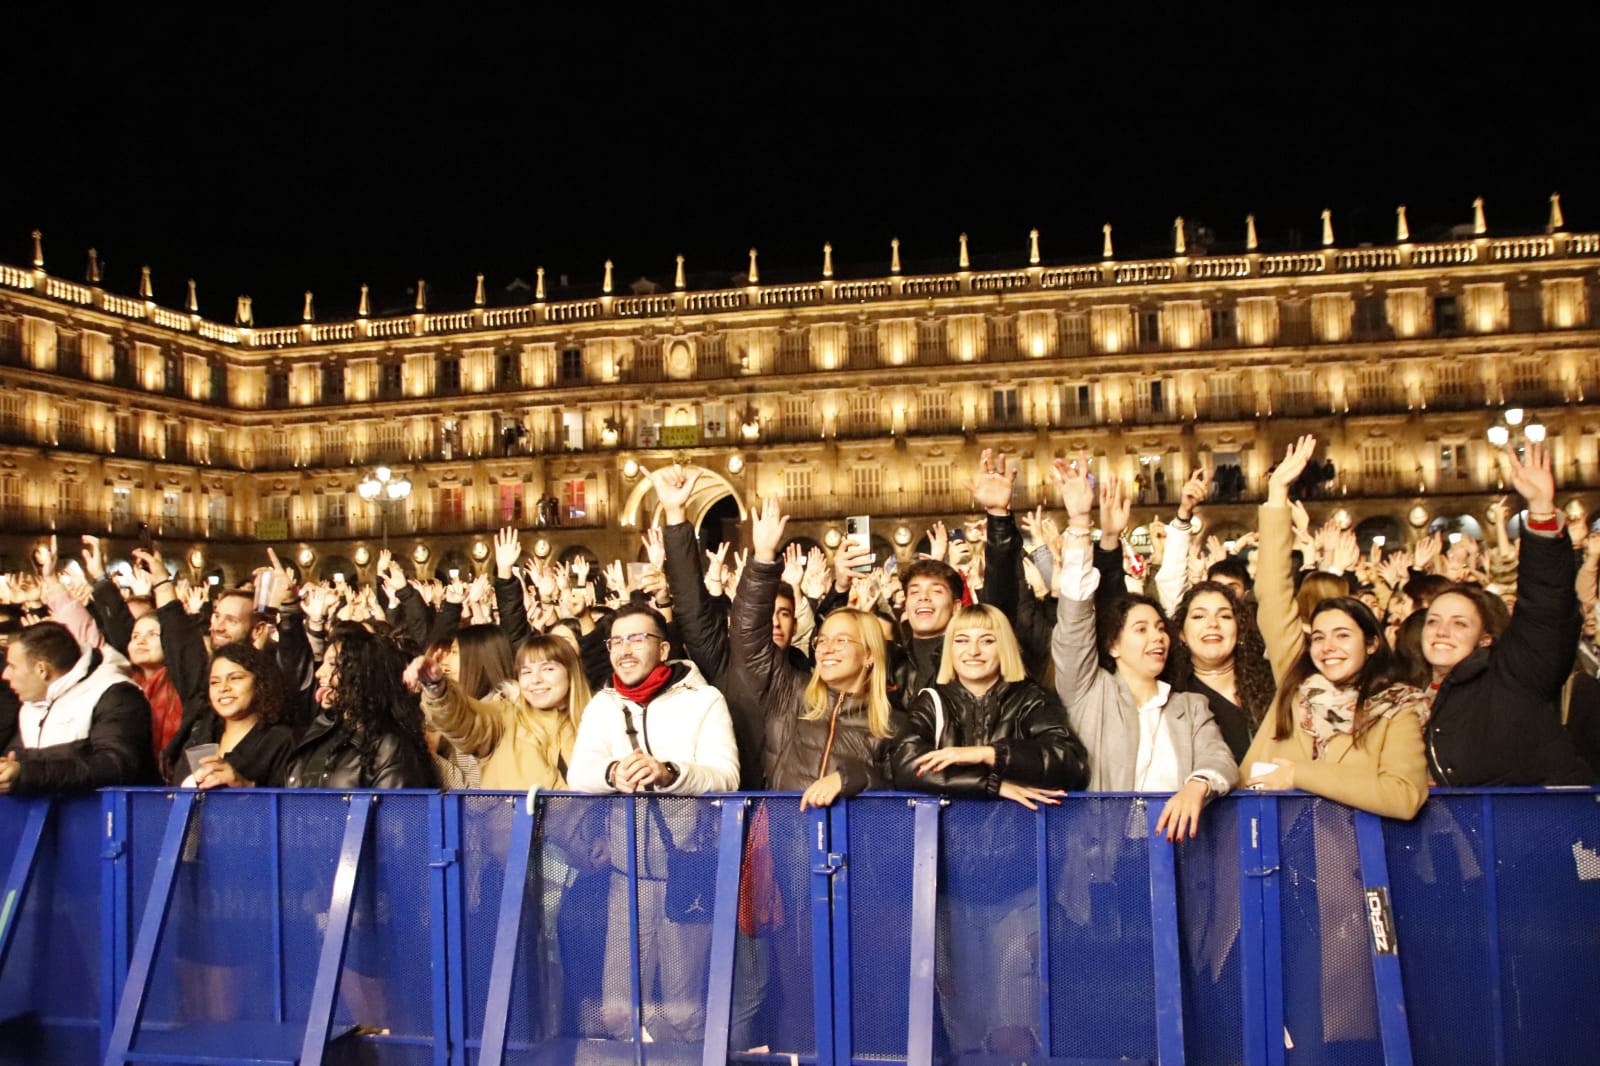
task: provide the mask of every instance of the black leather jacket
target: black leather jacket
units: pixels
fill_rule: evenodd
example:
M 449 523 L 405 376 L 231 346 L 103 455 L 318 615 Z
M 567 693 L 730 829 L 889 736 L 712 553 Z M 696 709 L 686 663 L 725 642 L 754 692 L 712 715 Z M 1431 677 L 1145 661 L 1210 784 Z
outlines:
M 437 775 L 426 753 L 397 734 L 387 733 L 377 739 L 369 773 L 363 767 L 362 751 L 356 746 L 349 731 L 333 722 L 324 714 L 319 714 L 289 754 L 284 772 L 282 786 L 333 789 L 438 788 Z
M 1004 779 L 1032 787 L 1080 790 L 1088 785 L 1088 766 L 1085 746 L 1070 728 L 1065 710 L 1054 693 L 1026 679 L 1015 682 L 1000 680 L 984 696 L 975 696 L 957 681 L 934 687 L 942 704 L 943 729 L 936 737 L 936 702 L 928 689 L 917 693 L 897 720 L 889 756 L 896 788 L 912 790 L 997 795 Z M 918 775 L 913 764 L 921 756 L 939 747 L 993 745 L 996 756 L 994 766 L 962 765 Z

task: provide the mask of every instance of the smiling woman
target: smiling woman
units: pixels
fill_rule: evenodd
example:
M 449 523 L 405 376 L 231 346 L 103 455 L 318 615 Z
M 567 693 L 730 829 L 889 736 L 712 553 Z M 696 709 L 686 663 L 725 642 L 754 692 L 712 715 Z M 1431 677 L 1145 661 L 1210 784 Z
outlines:
M 1175 841 L 1194 837 L 1204 805 L 1212 798 L 1229 792 L 1237 776 L 1237 766 L 1202 694 L 1175 692 L 1162 678 L 1172 642 L 1167 621 L 1156 601 L 1140 596 L 1117 597 L 1097 626 L 1095 597 L 1100 575 L 1092 564 L 1089 537 L 1096 492 L 1087 475 L 1087 457 L 1073 468 L 1059 460 L 1055 473 L 1068 514 L 1067 543 L 1056 578 L 1059 588 L 1058 618 L 1051 640 L 1057 691 L 1068 710 L 1070 723 L 1089 751 L 1091 791 L 1174 792 L 1162 810 L 1156 829 Z M 1099 495 L 1102 528 L 1125 529 L 1130 503 L 1118 478 L 1104 480 Z
M 247 642 L 227 645 L 213 653 L 209 674 L 209 713 L 196 722 L 188 737 L 186 748 L 188 777 L 183 786 L 205 789 L 280 784 L 293 739 L 291 730 L 279 722 L 283 704 L 281 675 L 276 662 Z M 175 777 L 184 773 L 186 768 L 178 767 Z
M 800 668 L 774 643 L 772 619 L 783 569 L 778 553 L 787 519 L 776 500 L 769 498 L 754 512 L 751 529 L 752 555 L 733 605 L 730 647 L 733 671 L 766 709 L 764 767 L 767 787 L 780 791 L 802 791 L 802 806 L 828 806 L 836 797 L 887 785 L 880 755 L 890 732 L 891 705 L 888 687 L 887 651 L 882 628 L 873 614 L 848 608 L 835 609 L 823 622 L 814 643 L 815 667 L 810 673 Z
M 1396 818 L 1412 818 L 1426 799 L 1428 778 L 1421 731 L 1429 713 L 1425 692 L 1397 682 L 1401 671 L 1384 638 L 1381 625 L 1364 602 L 1348 597 L 1327 598 L 1308 606 L 1309 633 L 1303 626 L 1290 571 L 1292 542 L 1288 489 L 1316 451 L 1316 439 L 1306 436 L 1291 445 L 1269 482 L 1268 500 L 1260 507 L 1260 550 L 1256 589 L 1260 603 L 1258 619 L 1279 688 L 1273 711 L 1262 724 L 1242 763 L 1247 787 L 1276 790 L 1301 789 L 1368 811 Z

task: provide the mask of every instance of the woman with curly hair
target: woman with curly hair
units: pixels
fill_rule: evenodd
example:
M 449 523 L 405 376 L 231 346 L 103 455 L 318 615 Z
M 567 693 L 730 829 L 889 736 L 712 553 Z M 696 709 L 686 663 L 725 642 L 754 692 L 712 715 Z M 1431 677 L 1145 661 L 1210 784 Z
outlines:
M 281 673 L 275 661 L 249 643 L 237 643 L 218 648 L 212 657 L 209 674 L 209 706 L 206 714 L 195 722 L 187 739 L 186 752 L 212 744 L 217 750 L 192 765 L 183 786 L 204 789 L 274 785 L 281 782 L 288 757 L 294 745 L 292 731 L 281 723 L 283 696 Z
M 327 648 L 317 675 L 317 700 L 321 710 L 290 755 L 285 784 L 289 787 L 344 789 L 367 788 L 438 788 L 438 775 L 425 742 L 423 716 L 416 697 L 406 690 L 401 678 L 406 665 L 393 645 L 356 624 L 338 624 L 330 631 Z
M 1251 611 L 1234 595 L 1229 585 L 1207 579 L 1189 589 L 1178 604 L 1174 616 L 1177 638 L 1173 645 L 1168 675 L 1175 692 L 1204 695 L 1214 719 L 1236 761 L 1242 760 L 1259 725 L 1273 701 L 1276 692 L 1270 665 L 1265 660 L 1265 646 Z

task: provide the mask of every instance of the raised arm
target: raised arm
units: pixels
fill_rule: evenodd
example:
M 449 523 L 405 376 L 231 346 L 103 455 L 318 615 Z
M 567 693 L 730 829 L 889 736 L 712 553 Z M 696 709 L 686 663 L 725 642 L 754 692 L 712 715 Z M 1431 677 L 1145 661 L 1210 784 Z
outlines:
M 1193 518 L 1199 506 L 1209 495 L 1211 488 L 1211 473 L 1203 468 L 1196 468 L 1182 488 L 1176 518 L 1169 524 L 1166 552 L 1155 576 L 1155 585 L 1163 609 L 1169 616 L 1173 614 L 1188 588 L 1188 548 L 1193 531 Z
M 1304 637 L 1295 601 L 1291 555 L 1293 548 L 1292 514 L 1288 495 L 1290 486 L 1305 468 L 1318 444 L 1313 436 L 1305 435 L 1289 446 L 1284 457 L 1269 478 L 1267 500 L 1258 508 L 1260 543 L 1255 589 L 1259 605 L 1257 621 L 1265 642 L 1275 681 L 1281 682 L 1300 655 L 1304 645 Z
M 1052 634 L 1052 657 L 1056 673 L 1056 691 L 1069 711 L 1082 702 L 1095 685 L 1098 659 L 1095 635 L 1095 594 L 1100 574 L 1093 568 L 1090 550 L 1091 518 L 1095 495 L 1087 474 L 1087 456 L 1074 468 L 1057 459 L 1052 477 L 1060 487 L 1068 519 L 1062 563 L 1057 575 L 1058 603 L 1057 623 Z

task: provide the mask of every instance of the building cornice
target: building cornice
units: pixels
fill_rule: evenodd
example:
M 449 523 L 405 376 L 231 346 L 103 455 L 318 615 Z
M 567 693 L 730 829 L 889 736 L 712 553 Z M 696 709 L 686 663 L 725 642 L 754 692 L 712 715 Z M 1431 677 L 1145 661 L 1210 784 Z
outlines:
M 0 291 L 25 294 L 40 306 L 73 312 L 112 331 L 134 325 L 220 353 L 375 357 L 408 341 L 445 339 L 464 347 L 501 342 L 511 335 L 584 336 L 647 325 L 664 332 L 734 316 L 781 323 L 785 318 L 837 317 L 847 311 L 884 317 L 916 317 L 936 306 L 945 314 L 980 313 L 1000 303 L 1023 310 L 1034 304 L 1058 305 L 1062 297 L 1086 297 L 1098 303 L 1111 293 L 1167 297 L 1215 292 L 1220 285 L 1243 294 L 1366 281 L 1393 285 L 1448 277 L 1470 281 L 1525 269 L 1600 269 L 1600 233 L 1558 233 L 1342 248 L 1272 254 L 1186 255 L 1130 261 L 1107 258 L 1091 263 L 884 277 L 700 290 L 551 302 L 541 299 L 519 306 L 435 312 L 420 310 L 411 315 L 263 328 L 216 323 L 196 313 L 167 310 L 148 297 L 137 299 L 49 275 L 42 269 L 0 264 Z

